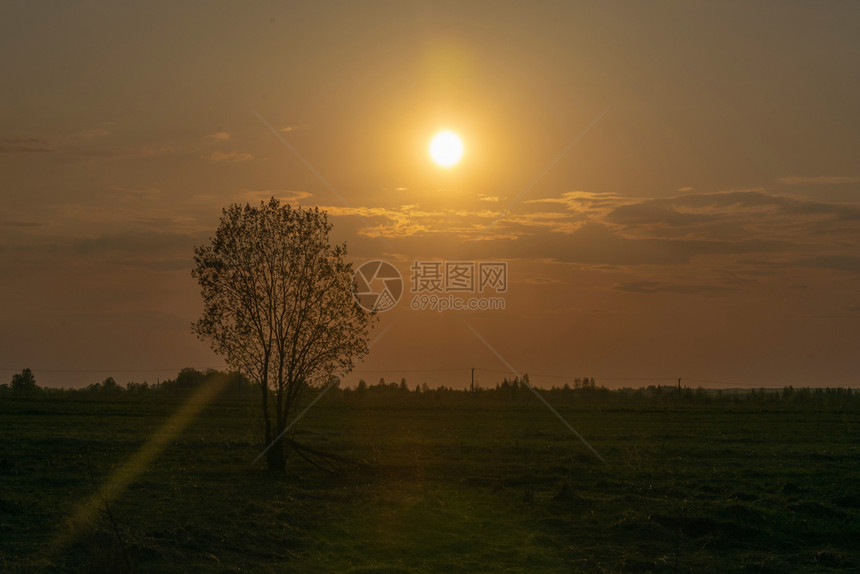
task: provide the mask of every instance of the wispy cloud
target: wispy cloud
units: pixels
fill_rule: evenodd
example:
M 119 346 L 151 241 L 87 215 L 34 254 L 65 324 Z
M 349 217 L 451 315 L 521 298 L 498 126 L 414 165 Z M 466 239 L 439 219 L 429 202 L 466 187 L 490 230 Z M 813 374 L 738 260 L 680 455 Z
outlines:
M 267 201 L 273 197 L 285 203 L 297 203 L 309 198 L 314 197 L 312 193 L 300 190 L 277 189 L 271 190 L 260 190 L 240 189 L 233 194 L 233 201 L 240 203 L 245 203 L 256 204 Z
M 118 196 L 128 198 L 143 198 L 154 199 L 163 197 L 164 193 L 162 190 L 151 186 L 111 186 L 107 188 Z
M 0 221 L 0 226 L 4 227 L 21 228 L 33 228 L 42 227 L 48 224 L 44 222 L 35 221 L 19 220 L 8 220 L 6 221 Z
M 648 294 L 660 293 L 696 295 L 700 294 L 711 295 L 725 295 L 731 288 L 716 285 L 672 283 L 657 281 L 644 280 L 640 281 L 623 282 L 612 287 L 614 290 L 633 293 Z
M 860 177 L 842 176 L 815 176 L 811 177 L 793 176 L 791 177 L 784 177 L 776 179 L 778 182 L 787 185 L 835 185 L 860 183 Z
M 159 144 L 146 144 L 138 146 L 128 147 L 110 147 L 95 149 L 89 149 L 71 148 L 65 150 L 66 155 L 74 159 L 91 160 L 102 158 L 129 159 L 136 159 L 151 158 L 175 154 L 179 151 L 175 146 L 170 143 L 163 143 Z
M 683 274 L 676 280 L 618 282 L 612 290 L 642 293 L 671 293 L 711 296 L 791 270 L 814 269 L 850 272 L 860 269 L 860 259 L 855 247 L 860 214 L 860 205 L 809 200 L 771 193 L 759 188 L 720 192 L 683 194 L 662 198 L 640 198 L 575 191 L 553 198 L 523 202 L 522 209 L 499 218 L 497 210 L 480 208 L 480 200 L 470 209 L 427 209 L 417 204 L 394 207 L 359 207 L 352 209 L 323 206 L 333 217 L 363 216 L 388 238 L 401 240 L 400 246 L 419 245 L 431 238 L 435 250 L 455 253 L 462 250 L 462 242 L 476 235 L 490 221 L 497 222 L 490 232 L 469 247 L 470 256 L 554 261 L 612 270 L 661 266 L 671 276 L 686 266 L 704 266 L 712 272 L 714 286 L 686 280 Z M 753 260 L 769 262 L 763 266 Z
M 429 234 L 433 230 L 422 220 L 431 217 L 426 213 L 418 215 L 408 206 L 401 208 L 320 206 L 333 217 L 357 217 L 373 225 L 358 229 L 358 234 L 367 237 L 376 237 L 380 235 L 387 238 L 402 238 Z
M 5 138 L 0 138 L 0 153 L 6 154 L 50 152 L 55 151 L 54 147 L 46 140 L 41 138 L 29 137 L 18 138 L 14 137 L 9 137 Z
M 192 268 L 192 247 L 204 240 L 207 232 L 195 232 L 181 233 L 146 230 L 109 233 L 87 238 L 77 238 L 70 242 L 71 254 L 63 256 L 98 262 L 104 265 L 130 267 L 155 271 L 174 271 Z
M 100 128 L 94 128 L 92 129 L 87 129 L 80 132 L 81 137 L 88 140 L 99 137 L 103 137 L 109 135 L 110 133 L 108 130 Z
M 561 280 L 555 277 L 541 276 L 534 276 L 532 277 L 528 277 L 522 280 L 523 283 L 534 285 L 542 285 L 557 284 L 561 283 Z
M 117 252 L 121 253 L 140 252 L 158 252 L 183 250 L 189 252 L 195 238 L 192 234 L 152 231 L 129 231 L 120 233 L 105 234 L 90 238 L 79 239 L 76 244 L 76 250 L 83 253 L 100 252 Z
M 820 268 L 855 273 L 860 273 L 860 256 L 849 254 L 839 254 L 827 253 L 799 259 L 793 262 L 796 266 Z
M 227 132 L 223 131 L 219 131 L 205 136 L 204 137 L 212 141 L 220 142 L 227 141 L 231 139 L 231 134 Z
M 253 159 L 253 155 L 249 153 L 239 152 L 234 151 L 227 153 L 217 151 L 201 157 L 210 161 L 217 162 L 243 162 Z
M 153 198 L 142 196 L 140 200 L 146 200 L 147 206 L 143 206 L 131 196 L 107 198 L 101 203 L 67 203 L 55 205 L 50 208 L 55 213 L 55 220 L 68 225 L 78 226 L 82 224 L 93 226 L 107 226 L 137 229 L 168 230 L 181 232 L 196 231 L 206 227 L 194 214 L 185 210 L 177 210 L 176 206 L 165 202 L 149 201 Z
M 818 243 L 831 240 L 834 234 L 856 231 L 856 222 L 860 220 L 860 206 L 800 199 L 767 193 L 761 190 L 740 190 L 724 192 L 682 195 L 668 198 L 645 199 L 632 201 L 619 199 L 620 204 L 600 214 L 605 205 L 595 210 L 593 205 L 588 206 L 597 213 L 597 218 L 627 234 L 668 237 L 739 241 L 760 238 L 795 242 L 800 235 L 806 234 L 805 240 Z

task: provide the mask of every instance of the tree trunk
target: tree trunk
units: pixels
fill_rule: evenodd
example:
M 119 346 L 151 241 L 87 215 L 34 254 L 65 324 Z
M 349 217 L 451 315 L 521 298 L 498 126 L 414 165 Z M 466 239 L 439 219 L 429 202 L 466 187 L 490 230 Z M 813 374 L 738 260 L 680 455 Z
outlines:
M 269 471 L 276 472 L 284 472 L 285 470 L 286 460 L 284 450 L 284 442 L 281 437 L 268 451 L 266 454 L 267 466 Z

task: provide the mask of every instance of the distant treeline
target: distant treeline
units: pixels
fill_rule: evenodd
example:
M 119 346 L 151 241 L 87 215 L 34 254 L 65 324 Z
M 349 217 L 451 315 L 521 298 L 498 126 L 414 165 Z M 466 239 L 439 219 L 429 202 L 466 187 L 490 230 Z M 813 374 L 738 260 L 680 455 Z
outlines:
M 691 388 L 678 385 L 663 385 L 634 388 L 609 389 L 598 385 L 593 377 L 574 378 L 569 384 L 538 389 L 539 393 L 553 405 L 608 408 L 682 406 L 686 404 L 704 405 L 736 404 L 763 408 L 773 406 L 797 404 L 812 404 L 824 407 L 860 407 L 860 389 L 837 387 L 794 388 L 720 389 Z M 218 400 L 254 401 L 260 392 L 257 386 L 240 373 L 184 368 L 173 378 L 152 384 L 132 382 L 121 385 L 112 377 L 79 389 L 39 387 L 29 368 L 13 376 L 10 383 L 0 385 L 0 397 L 37 397 L 42 396 L 129 400 L 148 397 L 184 397 L 209 384 L 224 386 Z M 444 386 L 431 387 L 426 383 L 412 385 L 404 378 L 397 382 L 388 382 L 383 378 L 373 385 L 361 379 L 355 388 L 342 387 L 337 379 L 333 379 L 324 399 L 323 403 L 378 407 L 432 405 L 456 407 L 498 403 L 528 403 L 536 400 L 527 374 L 520 377 L 506 378 L 489 388 L 456 389 Z M 315 389 L 308 392 L 308 396 L 320 391 Z
M 663 385 L 634 388 L 609 389 L 598 385 L 594 378 L 584 377 L 563 385 L 536 389 L 550 404 L 558 406 L 599 408 L 660 407 L 691 405 L 707 405 L 736 404 L 759 408 L 779 407 L 793 404 L 816 405 L 829 408 L 852 407 L 860 410 L 860 389 L 838 387 L 822 388 L 796 388 L 789 386 L 782 388 L 734 389 L 729 390 L 697 388 L 672 385 Z M 537 402 L 527 373 L 521 378 L 505 379 L 488 388 L 477 386 L 473 389 L 455 389 L 444 386 L 432 388 L 425 384 L 410 386 L 406 379 L 395 382 L 387 382 L 383 379 L 372 386 L 361 380 L 355 388 L 332 388 L 324 400 L 375 407 L 415 405 L 433 403 L 443 406 L 466 407 L 497 403 L 517 403 L 528 404 Z
M 249 396 L 257 389 L 245 376 L 237 372 L 228 372 L 212 369 L 202 371 L 192 368 L 183 368 L 174 379 L 168 379 L 151 384 L 147 382 L 128 382 L 124 385 L 119 384 L 113 377 L 108 377 L 103 380 L 78 389 L 39 387 L 31 370 L 26 368 L 19 374 L 14 375 L 11 382 L 0 386 L 0 396 L 35 396 L 44 395 L 53 396 L 123 398 L 154 396 L 185 396 L 206 385 L 216 382 L 225 386 L 221 394 L 230 397 L 240 397 Z

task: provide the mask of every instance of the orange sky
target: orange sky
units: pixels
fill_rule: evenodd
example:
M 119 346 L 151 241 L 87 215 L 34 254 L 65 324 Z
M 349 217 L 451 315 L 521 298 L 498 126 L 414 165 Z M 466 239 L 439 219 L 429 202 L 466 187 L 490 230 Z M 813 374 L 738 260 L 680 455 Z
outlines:
M 382 318 L 377 333 L 390 326 L 355 376 L 462 386 L 477 366 L 480 384 L 493 385 L 507 369 L 563 377 L 592 376 L 609 386 L 649 384 L 625 379 L 720 381 L 737 386 L 857 385 L 860 366 L 860 75 L 860 5 L 843 3 L 666 1 L 652 3 L 372 2 L 146 4 L 133 6 L 104 2 L 57 4 L 7 3 L 0 7 L 0 355 L 0 381 L 29 366 L 41 385 L 81 386 L 113 375 L 119 382 L 164 379 L 185 366 L 216 367 L 222 364 L 190 331 L 202 305 L 190 273 L 193 246 L 207 240 L 224 205 L 276 196 L 297 205 L 323 207 L 331 212 L 335 239 L 346 241 L 355 264 L 377 258 L 394 262 L 407 279 L 412 260 L 507 261 L 510 270 L 504 311 L 438 312 L 409 310 L 410 292 Z M 432 134 L 445 127 L 460 133 L 467 151 L 459 166 L 443 171 L 429 160 L 426 149 Z M 539 384 L 564 384 L 565 378 L 532 377 Z M 491 352 L 469 326 L 499 353 Z

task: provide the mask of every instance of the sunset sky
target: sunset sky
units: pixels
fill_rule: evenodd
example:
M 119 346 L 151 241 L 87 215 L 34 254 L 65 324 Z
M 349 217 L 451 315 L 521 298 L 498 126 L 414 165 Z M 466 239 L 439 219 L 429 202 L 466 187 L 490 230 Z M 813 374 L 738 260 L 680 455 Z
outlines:
M 196 3 L 4 2 L 0 12 L 0 383 L 29 366 L 41 385 L 78 387 L 112 376 L 120 383 L 171 378 L 181 367 L 222 367 L 224 363 L 190 332 L 203 306 L 191 273 L 193 249 L 213 235 L 222 206 L 277 197 L 293 205 L 318 206 L 330 213 L 335 241 L 345 241 L 354 264 L 381 258 L 398 266 L 408 287 L 396 308 L 383 314 L 373 336 L 386 331 L 348 381 L 385 379 L 463 387 L 476 366 L 480 385 L 494 385 L 511 367 L 541 385 L 563 384 L 586 374 L 611 387 L 669 383 L 681 376 L 691 386 L 860 385 L 860 4 L 855 2 L 667 1 L 653 2 L 202 2 Z M 413 260 L 507 261 L 509 280 L 504 310 L 442 313 L 410 310 L 409 273 Z M 461 162 L 446 170 L 434 164 L 427 151 L 432 135 L 445 128 L 460 134 L 465 150 Z

